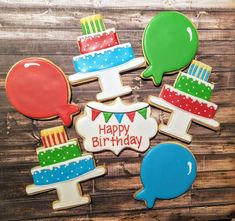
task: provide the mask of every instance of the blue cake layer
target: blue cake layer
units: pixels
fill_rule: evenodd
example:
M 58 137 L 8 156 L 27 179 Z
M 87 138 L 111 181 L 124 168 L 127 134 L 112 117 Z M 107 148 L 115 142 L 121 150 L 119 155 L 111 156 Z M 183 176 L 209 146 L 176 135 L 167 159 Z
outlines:
M 98 51 L 92 52 L 87 54 L 74 57 L 73 60 L 75 70 L 77 73 L 81 73 L 92 72 L 101 70 L 114 67 L 125 63 L 133 59 L 134 59 L 134 53 L 132 47 L 130 43 L 126 43 L 109 48 Z
M 38 167 L 34 169 L 32 169 L 32 172 L 33 178 L 35 185 L 46 185 L 69 180 L 80 176 L 90 171 L 95 169 L 95 164 L 92 155 L 87 155 L 85 156 L 79 157 L 75 159 L 63 162 L 63 163 L 56 164 L 52 166 L 43 167 Z

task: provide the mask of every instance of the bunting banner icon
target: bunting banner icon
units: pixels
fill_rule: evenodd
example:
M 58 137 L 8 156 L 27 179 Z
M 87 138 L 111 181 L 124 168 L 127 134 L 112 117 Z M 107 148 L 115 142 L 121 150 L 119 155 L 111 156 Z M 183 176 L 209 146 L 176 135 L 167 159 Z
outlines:
M 156 120 L 151 117 L 151 108 L 148 103 L 142 102 L 130 104 L 126 104 L 118 97 L 112 104 L 105 104 L 97 102 L 90 102 L 85 106 L 84 115 L 77 119 L 75 126 L 77 132 L 83 139 L 83 144 L 85 149 L 90 152 L 97 152 L 107 150 L 111 151 L 118 156 L 123 149 L 128 148 L 139 152 L 143 152 L 147 150 L 150 144 L 150 139 L 156 135 L 158 127 Z
M 140 116 L 142 116 L 146 121 L 147 117 L 147 111 L 149 107 L 149 105 L 148 105 L 145 107 L 134 111 L 128 112 L 109 112 L 96 109 L 89 106 L 89 108 L 91 108 L 92 115 L 91 116 L 92 121 L 95 121 L 101 112 L 103 116 L 106 123 L 108 123 L 112 116 L 114 115 L 118 123 L 121 123 L 124 116 L 125 115 L 131 121 L 129 122 L 133 122 L 137 112 Z

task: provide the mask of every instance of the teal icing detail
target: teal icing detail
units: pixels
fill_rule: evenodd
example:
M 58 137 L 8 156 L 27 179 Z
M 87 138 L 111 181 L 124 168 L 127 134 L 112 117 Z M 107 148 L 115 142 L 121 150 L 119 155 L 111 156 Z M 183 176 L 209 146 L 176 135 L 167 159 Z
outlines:
M 148 151 L 144 158 L 142 162 L 140 174 L 143 188 L 136 193 L 135 196 L 136 200 L 144 200 L 148 208 L 152 208 L 154 205 L 156 199 L 171 199 L 179 196 L 186 192 L 190 187 L 193 183 L 196 177 L 196 160 L 193 154 L 186 148 L 179 144 L 175 143 L 163 143 L 154 147 Z

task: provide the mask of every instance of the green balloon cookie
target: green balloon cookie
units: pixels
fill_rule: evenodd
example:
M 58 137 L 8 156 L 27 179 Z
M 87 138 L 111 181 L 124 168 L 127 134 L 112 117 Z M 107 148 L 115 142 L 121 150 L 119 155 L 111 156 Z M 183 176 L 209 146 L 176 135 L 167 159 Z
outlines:
M 196 30 L 194 26 L 190 20 L 186 16 L 181 13 L 175 12 L 162 12 L 155 16 L 149 23 L 146 28 L 144 32 L 142 44 L 143 44 L 143 51 L 149 66 L 141 75 L 144 78 L 152 78 L 155 85 L 161 84 L 162 78 L 164 73 L 172 73 L 182 69 L 188 65 L 194 57 L 197 51 L 198 47 L 198 35 Z

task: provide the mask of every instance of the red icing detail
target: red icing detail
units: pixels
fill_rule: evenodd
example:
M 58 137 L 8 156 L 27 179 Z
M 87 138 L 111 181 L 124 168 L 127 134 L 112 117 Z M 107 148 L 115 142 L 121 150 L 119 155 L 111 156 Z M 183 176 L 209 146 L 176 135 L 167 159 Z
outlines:
M 208 118 L 212 118 L 215 116 L 216 110 L 213 106 L 208 107 L 207 104 L 203 102 L 199 102 L 199 100 L 198 99 L 194 100 L 189 96 L 184 95 L 177 90 L 179 92 L 173 91 L 172 91 L 164 86 L 164 87 L 159 97 L 160 97 L 170 103 L 177 107 L 194 114 L 204 117 Z
M 52 145 L 50 140 L 50 136 L 48 135 L 47 134 L 46 138 L 48 142 L 50 148 Z
M 78 46 L 81 54 L 83 54 L 95 51 L 101 50 L 107 48 L 112 47 L 119 44 L 118 36 L 117 36 L 116 32 L 112 31 L 108 32 L 104 32 L 102 35 L 99 33 L 95 35 L 85 37 L 78 40 Z
M 94 109 L 92 109 L 92 121 L 94 121 L 98 116 L 101 112 L 101 111 Z
M 63 71 L 54 64 L 48 60 L 40 58 L 28 58 L 20 61 L 13 66 L 9 72 L 6 81 L 6 91 L 8 98 L 12 104 L 18 111 L 27 116 L 33 118 L 39 119 L 43 119 L 52 118 L 58 116 L 63 120 L 66 126 L 70 125 L 72 122 L 70 114 L 71 115 L 79 112 L 79 108 L 77 105 L 69 104 L 70 89 L 65 75 L 64 75 Z
M 64 143 L 67 142 L 67 137 L 65 133 L 66 132 L 62 132 L 63 142 L 60 143 Z
M 61 143 L 62 145 L 62 139 L 61 141 L 60 133 L 57 133 L 56 135 L 58 139 L 60 145 Z
M 42 140 L 44 147 L 48 147 L 46 141 L 45 137 L 42 137 Z
M 130 113 L 126 113 L 126 114 L 132 123 L 134 121 L 135 113 L 137 112 L 128 112 Z
M 52 133 L 53 144 L 56 145 L 55 135 L 53 134 Z

